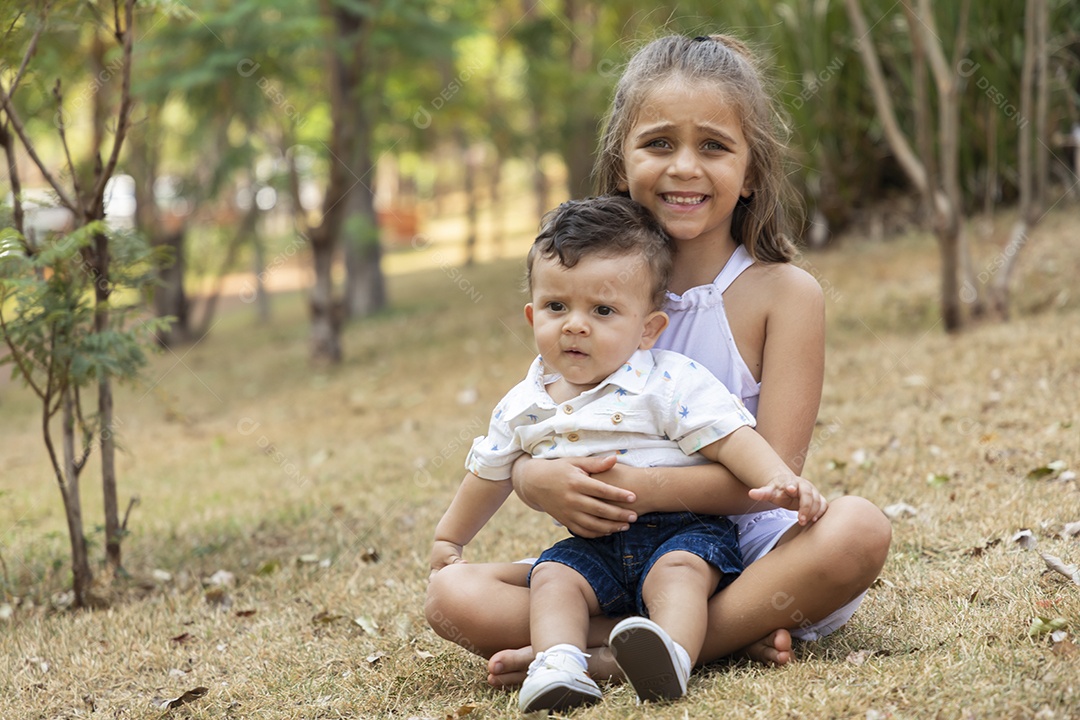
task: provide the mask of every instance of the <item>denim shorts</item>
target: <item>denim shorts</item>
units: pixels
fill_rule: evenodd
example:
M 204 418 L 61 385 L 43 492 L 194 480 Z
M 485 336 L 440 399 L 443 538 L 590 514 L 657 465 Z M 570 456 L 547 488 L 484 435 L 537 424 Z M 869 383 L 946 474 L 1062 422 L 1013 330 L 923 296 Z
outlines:
M 648 616 L 642 597 L 642 587 L 646 575 L 661 556 L 674 551 L 686 551 L 700 557 L 720 571 L 722 575 L 714 593 L 729 585 L 744 569 L 736 525 L 724 517 L 681 512 L 677 513 L 651 513 L 642 516 L 625 531 L 603 537 L 587 539 L 575 536 L 559 542 L 542 553 L 534 566 L 544 562 L 557 562 L 573 569 L 583 576 L 595 593 L 601 610 L 606 616 L 617 617 L 629 614 Z

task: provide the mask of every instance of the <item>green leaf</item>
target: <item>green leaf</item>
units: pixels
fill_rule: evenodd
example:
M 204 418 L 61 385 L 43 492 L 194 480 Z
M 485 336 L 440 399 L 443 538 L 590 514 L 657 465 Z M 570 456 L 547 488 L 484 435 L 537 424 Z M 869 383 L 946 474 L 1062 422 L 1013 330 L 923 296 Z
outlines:
M 1064 628 L 1068 626 L 1068 621 L 1064 618 L 1060 617 L 1052 619 L 1048 619 L 1043 617 L 1034 617 L 1031 622 L 1028 633 L 1030 637 L 1038 637 Z
M 948 483 L 950 479 L 948 475 L 937 473 L 929 473 L 926 480 L 927 484 L 932 487 L 940 487 Z

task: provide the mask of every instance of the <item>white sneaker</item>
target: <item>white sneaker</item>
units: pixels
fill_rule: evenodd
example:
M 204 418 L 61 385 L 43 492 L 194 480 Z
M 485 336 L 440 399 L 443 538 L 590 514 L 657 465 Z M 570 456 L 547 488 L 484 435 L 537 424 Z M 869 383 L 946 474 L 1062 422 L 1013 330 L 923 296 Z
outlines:
M 664 630 L 654 622 L 644 617 L 629 617 L 618 623 L 613 629 L 609 638 L 609 647 L 618 665 L 635 691 L 640 701 L 656 701 L 677 699 L 686 694 L 689 670 L 679 658 L 674 642 Z
M 519 698 L 519 706 L 522 712 L 527 713 L 543 710 L 562 711 L 582 705 L 595 703 L 602 699 L 601 691 L 596 684 L 581 667 L 576 659 L 564 653 L 552 653 L 540 652 L 529 666 L 528 674 L 521 687 Z

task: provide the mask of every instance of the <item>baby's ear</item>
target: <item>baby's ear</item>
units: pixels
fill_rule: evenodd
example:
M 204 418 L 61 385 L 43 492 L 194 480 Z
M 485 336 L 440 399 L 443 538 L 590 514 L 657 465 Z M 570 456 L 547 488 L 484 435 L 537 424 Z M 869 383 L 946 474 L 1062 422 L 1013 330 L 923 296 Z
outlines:
M 654 311 L 646 318 L 639 349 L 644 350 L 649 350 L 654 346 L 660 335 L 669 324 L 669 317 L 663 311 Z
M 524 314 L 527 321 L 530 326 L 534 325 L 533 308 L 532 303 L 527 303 L 524 308 Z

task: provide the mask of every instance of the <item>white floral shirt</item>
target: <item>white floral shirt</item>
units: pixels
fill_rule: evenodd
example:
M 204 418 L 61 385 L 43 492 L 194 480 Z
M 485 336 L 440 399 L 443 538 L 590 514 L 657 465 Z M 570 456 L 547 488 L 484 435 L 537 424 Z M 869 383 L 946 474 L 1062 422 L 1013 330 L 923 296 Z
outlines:
M 566 402 L 557 405 L 546 392 L 546 385 L 559 378 L 557 374 L 546 375 L 540 356 L 533 363 L 526 378 L 505 395 L 492 413 L 488 434 L 475 439 L 466 461 L 467 470 L 488 480 L 508 480 L 513 462 L 523 453 L 542 458 L 604 456 L 617 453 L 619 461 L 638 467 L 683 466 L 707 462 L 697 451 L 741 427 L 755 425 L 755 419 L 738 398 L 701 365 L 679 353 L 656 349 L 649 351 L 637 350 L 628 362 L 594 388 Z

